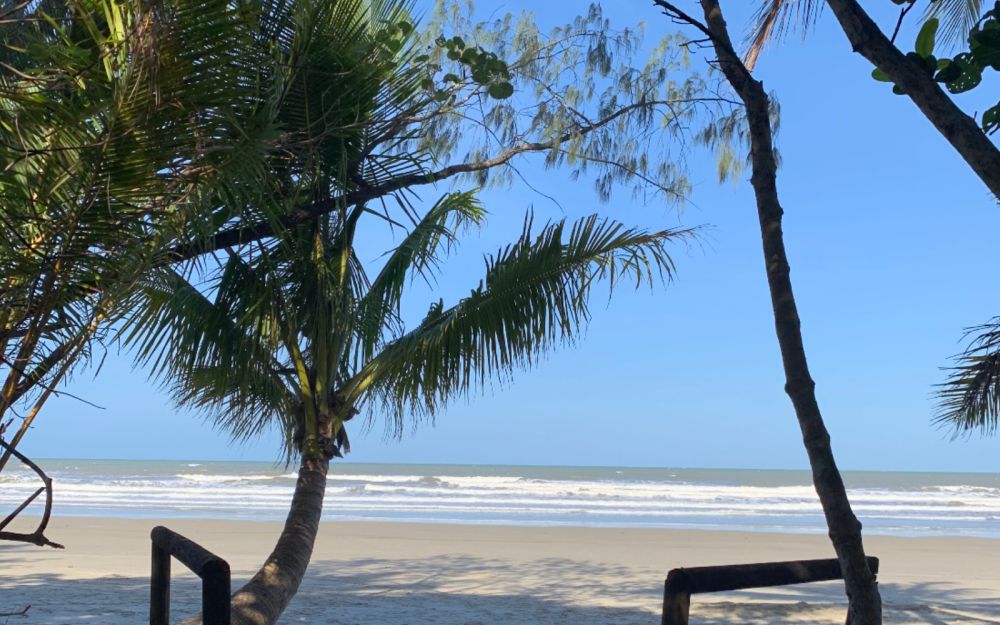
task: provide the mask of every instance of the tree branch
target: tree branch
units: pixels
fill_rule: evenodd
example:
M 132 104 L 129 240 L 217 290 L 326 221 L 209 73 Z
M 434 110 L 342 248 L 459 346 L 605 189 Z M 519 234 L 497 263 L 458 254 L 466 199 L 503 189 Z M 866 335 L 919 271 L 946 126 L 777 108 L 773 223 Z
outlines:
M 895 40 L 898 35 L 899 31 L 906 16 L 916 5 L 916 1 L 905 6 L 901 10 L 894 29 L 892 35 L 890 39 L 890 43 L 894 44 Z
M 26 373 L 22 372 L 22 378 L 15 388 L 8 402 L 14 404 L 38 384 L 48 389 L 50 387 L 43 384 L 42 380 L 72 349 L 77 341 L 71 340 L 60 344 L 49 353 L 34 369 Z
M 48 546 L 59 549 L 64 549 L 63 545 L 54 542 L 45 537 L 44 532 L 50 520 L 52 507 L 52 481 L 39 466 L 0 438 L 0 444 L 6 452 L 11 454 L 35 472 L 43 482 L 44 486 L 33 494 L 0 524 L 0 540 L 24 542 L 41 546 Z M 7 532 L 1 530 L 6 526 L 38 496 L 43 489 L 46 494 L 46 500 L 43 515 L 36 529 L 31 533 Z
M 31 605 L 30 604 L 25 606 L 25 607 L 18 611 L 10 612 L 0 612 L 0 617 L 22 616 L 26 616 L 29 609 L 30 609 Z
M 996 197 L 1000 199 L 1000 152 L 978 125 L 975 119 L 963 112 L 926 72 L 897 49 L 855 0 L 827 0 L 855 52 L 862 55 L 900 87 L 941 134 L 945 137 Z
M 719 102 L 727 100 L 721 98 L 696 98 L 672 101 L 654 100 L 640 102 L 625 106 L 590 124 L 582 124 L 550 140 L 537 142 L 525 141 L 501 152 L 492 158 L 477 161 L 454 164 L 432 171 L 400 176 L 380 185 L 357 189 L 341 195 L 312 202 L 296 208 L 279 220 L 280 227 L 290 227 L 334 211 L 339 207 L 356 205 L 371 201 L 409 187 L 431 184 L 462 174 L 487 170 L 507 163 L 518 155 L 550 150 L 575 137 L 589 134 L 606 126 L 621 117 L 642 109 L 663 105 L 697 102 Z M 275 227 L 269 222 L 259 222 L 248 226 L 240 226 L 225 230 L 202 242 L 178 245 L 169 251 L 169 262 L 179 262 L 234 246 L 242 245 L 275 235 Z

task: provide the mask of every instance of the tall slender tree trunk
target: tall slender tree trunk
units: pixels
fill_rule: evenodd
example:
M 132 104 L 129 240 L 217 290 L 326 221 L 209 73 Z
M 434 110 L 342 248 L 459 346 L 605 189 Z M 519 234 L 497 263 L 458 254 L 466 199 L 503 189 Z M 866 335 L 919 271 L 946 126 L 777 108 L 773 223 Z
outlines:
M 998 199 L 1000 197 L 1000 152 L 973 118 L 963 112 L 926 71 L 905 56 L 882 32 L 856 0 L 826 0 L 855 51 L 886 73 L 893 82 L 901 87 L 924 115 L 949 142 Z
M 815 384 L 809 372 L 782 234 L 782 208 L 779 202 L 776 179 L 777 167 L 774 157 L 768 98 L 761 83 L 753 78 L 734 50 L 717 0 L 701 0 L 707 27 L 723 72 L 743 102 L 747 113 L 751 142 L 752 184 L 755 194 L 774 318 L 786 379 L 785 389 L 791 400 L 799 423 L 811 467 L 814 485 L 820 500 L 829 530 L 829 535 L 840 562 L 850 603 L 850 617 L 852 625 L 881 625 L 881 602 L 874 576 L 868 568 L 861 536 L 861 524 L 854 514 L 832 452 L 829 434 L 824 424 L 814 390 Z
M 232 595 L 232 625 L 274 625 L 297 591 L 305 575 L 312 553 L 319 526 L 325 492 L 329 460 L 304 458 L 300 467 L 292 502 L 281 534 L 272 552 L 260 569 L 247 584 Z M 199 616 L 185 621 L 182 625 L 200 625 L 203 619 Z

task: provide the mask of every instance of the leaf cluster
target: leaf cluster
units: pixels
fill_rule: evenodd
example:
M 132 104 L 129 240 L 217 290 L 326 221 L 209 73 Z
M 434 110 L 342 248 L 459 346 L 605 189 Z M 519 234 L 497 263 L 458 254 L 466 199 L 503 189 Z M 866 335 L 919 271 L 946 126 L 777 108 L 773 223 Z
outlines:
M 617 187 L 627 187 L 636 195 L 661 195 L 671 202 L 681 202 L 690 188 L 682 164 L 681 149 L 700 117 L 729 111 L 730 104 L 717 95 L 690 66 L 680 37 L 667 36 L 646 55 L 641 53 L 642 29 L 615 29 L 596 4 L 583 15 L 542 33 L 531 14 L 523 13 L 482 21 L 456 3 L 440 2 L 425 26 L 423 44 L 430 65 L 440 68 L 438 91 L 447 90 L 452 95 L 435 94 L 444 104 L 433 116 L 422 117 L 423 127 L 418 139 L 406 149 L 426 150 L 436 162 L 497 163 L 491 167 L 478 167 L 466 176 L 482 187 L 509 185 L 519 174 L 510 158 L 514 153 L 541 152 L 546 167 L 567 168 L 574 177 L 592 174 L 599 197 L 607 201 Z
M 13 335 L 59 323 L 72 306 L 83 306 L 74 328 L 113 327 L 183 404 L 202 410 L 237 437 L 252 436 L 271 424 L 281 424 L 290 454 L 339 431 L 356 405 L 382 406 L 396 432 L 406 414 L 431 414 L 449 398 L 528 363 L 584 325 L 590 283 L 600 278 L 645 277 L 671 271 L 662 245 L 676 233 L 644 233 L 610 222 L 588 221 L 526 229 L 518 241 L 488 259 L 484 284 L 449 309 L 442 304 L 424 323 L 408 329 L 399 313 L 405 284 L 430 277 L 463 228 L 481 223 L 485 215 L 471 193 L 448 193 L 428 210 L 414 205 L 416 187 L 469 176 L 481 185 L 506 183 L 517 155 L 539 152 L 548 166 L 568 166 L 576 176 L 594 170 L 601 198 L 620 183 L 682 199 L 688 185 L 681 164 L 671 157 L 697 114 L 729 108 L 687 65 L 685 49 L 668 37 L 645 59 L 638 58 L 639 32 L 613 30 L 598 7 L 544 36 L 527 14 L 481 23 L 443 3 L 427 25 L 418 28 L 406 2 L 350 0 L 269 0 L 247 3 L 225 0 L 46 0 L 26 7 L 3 52 L 11 68 L 0 81 L 1 190 L 10 245 L 0 255 L 13 280 L 4 292 L 22 315 L 4 326 Z M 372 221 L 406 234 L 376 272 L 358 260 L 353 241 L 358 224 Z M 41 366 L 47 354 L 22 341 L 6 352 Z M 50 292 L 49 278 L 72 288 L 42 307 L 32 289 Z
M 968 50 L 959 53 L 950 58 L 939 58 L 934 55 L 935 37 L 939 27 L 939 19 L 933 16 L 924 22 L 916 37 L 914 51 L 908 52 L 906 56 L 954 94 L 962 93 L 974 89 L 981 83 L 984 71 L 990 69 L 1000 72 L 1000 2 L 996 2 L 992 8 L 984 13 L 981 18 L 972 25 L 967 38 Z M 1000 103 L 984 111 L 981 120 L 983 131 L 990 135 L 1000 127 Z M 874 79 L 885 82 L 892 82 L 883 70 L 877 68 L 871 73 Z M 897 85 L 893 85 L 893 92 L 900 95 L 906 93 Z M 915 0 L 892 0 L 897 4 L 910 4 Z
M 246 69 L 231 53 L 233 41 L 228 35 L 241 20 L 239 13 L 225 2 L 180 2 L 170 8 L 96 0 L 62 2 L 50 0 L 23 4 L 4 14 L 0 72 L 0 264 L 4 278 L 0 291 L 0 342 L 6 377 L 0 414 L 34 387 L 44 397 L 67 372 L 73 360 L 88 353 L 91 339 L 100 338 L 100 328 L 115 321 L 119 305 L 144 267 L 163 259 L 163 249 L 196 219 L 199 196 L 209 192 L 214 173 L 229 167 L 239 172 L 243 133 L 235 120 L 242 117 L 248 91 Z M 205 16 L 193 20 L 197 8 L 211 8 Z
M 492 52 L 487 51 L 478 46 L 467 47 L 463 39 L 457 35 L 447 39 L 442 35 L 433 40 L 435 45 L 444 49 L 446 58 L 460 63 L 467 71 L 475 84 L 486 88 L 487 95 L 491 98 L 499 100 L 507 99 L 513 95 L 515 89 L 511 83 L 511 74 L 507 63 Z M 446 73 L 442 79 L 444 83 L 460 84 L 463 79 L 454 73 Z M 435 93 L 435 99 L 439 101 L 450 99 L 454 102 L 455 95 L 442 90 Z M 422 84 L 427 88 L 433 88 L 434 80 L 428 77 Z M 425 59 L 430 59 L 428 54 Z

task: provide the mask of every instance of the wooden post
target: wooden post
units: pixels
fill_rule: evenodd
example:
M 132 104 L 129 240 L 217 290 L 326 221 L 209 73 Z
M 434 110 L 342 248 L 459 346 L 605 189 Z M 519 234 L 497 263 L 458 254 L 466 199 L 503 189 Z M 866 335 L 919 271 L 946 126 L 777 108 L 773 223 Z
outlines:
M 690 602 L 690 594 L 686 593 L 666 593 L 664 597 L 664 604 L 661 625 L 688 625 Z
M 152 552 L 150 612 L 149 619 L 150 625 L 169 625 L 170 581 L 170 555 L 153 540 L 152 547 Z
M 231 625 L 230 595 L 231 591 L 231 572 L 227 562 L 190 540 L 160 525 L 151 531 L 152 545 L 152 569 L 151 580 L 150 625 L 169 625 L 169 603 L 170 559 L 174 556 L 202 579 L 202 612 L 204 625 Z
M 228 563 L 220 559 L 209 562 L 203 569 L 203 578 L 202 596 L 204 625 L 230 625 L 231 621 L 230 611 L 231 607 L 231 575 Z

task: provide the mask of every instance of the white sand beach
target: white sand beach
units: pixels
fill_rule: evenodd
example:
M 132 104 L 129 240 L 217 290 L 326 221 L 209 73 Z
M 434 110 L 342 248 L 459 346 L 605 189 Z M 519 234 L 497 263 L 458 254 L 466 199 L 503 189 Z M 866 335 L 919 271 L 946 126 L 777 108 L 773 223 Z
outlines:
M 600 625 L 658 623 L 663 578 L 674 567 L 829 557 L 833 554 L 825 536 L 651 529 L 552 528 L 431 524 L 330 522 L 322 527 L 310 573 L 282 622 L 345 625 L 472 625 L 491 623 Z M 7 618 L 10 625 L 52 625 L 90 623 L 133 625 L 148 621 L 149 532 L 154 521 L 63 517 L 54 520 L 48 534 L 68 547 L 63 551 L 0 543 L 0 613 L 31 605 L 28 616 Z M 912 538 L 875 536 L 865 539 L 868 552 L 882 559 L 880 578 L 887 623 L 969 624 L 1000 623 L 1000 540 L 973 538 Z M 839 582 L 832 582 L 693 597 L 691 623 L 843 623 L 846 603 Z M 246 579 L 267 553 L 280 527 L 274 522 L 174 520 L 168 526 L 196 540 L 232 563 L 235 585 Z M 199 583 L 176 563 L 171 612 L 177 617 L 198 609 Z

